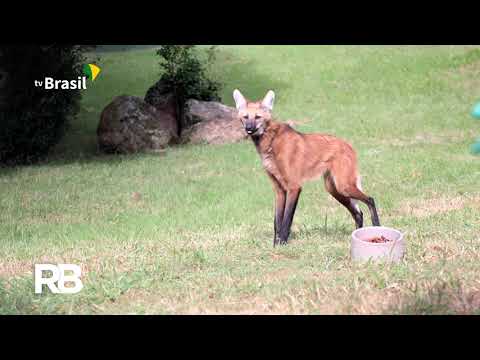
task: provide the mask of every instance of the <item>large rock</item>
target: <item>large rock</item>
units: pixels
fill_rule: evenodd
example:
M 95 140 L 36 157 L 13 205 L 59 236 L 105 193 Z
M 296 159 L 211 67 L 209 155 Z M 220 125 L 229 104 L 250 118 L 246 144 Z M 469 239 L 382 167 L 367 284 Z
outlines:
M 169 113 L 174 117 L 177 118 L 177 112 L 175 95 L 171 92 L 170 87 L 162 80 L 160 80 L 148 89 L 144 98 L 145 102 L 153 106 L 158 110 Z
M 186 123 L 195 124 L 187 128 L 182 131 L 181 140 L 184 143 L 191 143 L 196 144 L 200 143 L 215 144 L 221 144 L 237 142 L 247 138 L 246 132 L 237 117 L 237 113 L 236 109 L 224 105 L 218 102 L 209 102 L 199 101 L 191 99 L 187 101 L 185 111 Z
M 169 112 L 161 111 L 137 97 L 123 95 L 115 98 L 102 112 L 99 125 L 97 131 L 99 150 L 110 153 L 114 152 L 127 153 L 162 149 L 178 140 L 177 134 L 178 132 L 176 119 Z

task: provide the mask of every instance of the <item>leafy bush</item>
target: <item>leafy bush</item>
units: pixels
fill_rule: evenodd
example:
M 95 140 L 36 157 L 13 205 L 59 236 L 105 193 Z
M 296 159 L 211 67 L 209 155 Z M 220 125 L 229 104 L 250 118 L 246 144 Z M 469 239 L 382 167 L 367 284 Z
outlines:
M 216 46 L 209 47 L 206 52 L 207 56 L 203 60 L 195 45 L 162 45 L 157 51 L 157 55 L 161 58 L 160 63 L 163 73 L 160 80 L 166 88 L 175 94 L 180 129 L 190 125 L 185 123 L 183 114 L 185 102 L 189 99 L 194 99 L 204 101 L 221 101 L 219 94 L 221 88 L 221 84 L 211 78 L 209 71 L 215 60 L 216 54 Z
M 2 77 L 0 81 L 0 86 L 3 93 L 0 99 L 0 162 L 8 164 L 29 163 L 40 159 L 45 156 L 52 147 L 58 143 L 67 128 L 69 119 L 78 112 L 81 95 L 81 90 L 49 89 L 34 86 L 34 81 L 39 80 L 43 81 L 46 76 L 61 80 L 75 80 L 82 75 L 83 55 L 86 47 L 77 45 L 72 46 L 56 45 L 12 45 L 0 47 L 0 73 Z

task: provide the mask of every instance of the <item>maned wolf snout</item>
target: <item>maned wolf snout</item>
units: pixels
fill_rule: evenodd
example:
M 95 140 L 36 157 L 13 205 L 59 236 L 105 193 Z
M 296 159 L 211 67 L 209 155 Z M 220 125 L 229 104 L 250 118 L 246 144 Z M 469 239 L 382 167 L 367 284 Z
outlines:
M 250 136 L 261 158 L 263 166 L 272 183 L 275 192 L 274 245 L 287 243 L 292 222 L 303 184 L 323 177 L 326 190 L 351 213 L 357 228 L 363 227 L 363 214 L 358 205 L 357 200 L 366 204 L 369 209 L 373 226 L 380 226 L 374 199 L 363 193 L 360 179 L 355 150 L 346 142 L 329 134 L 304 134 L 295 130 L 288 125 L 273 120 L 271 114 L 275 96 L 274 92 L 270 90 L 262 101 L 252 102 L 247 101 L 239 90 L 234 90 L 233 95 L 235 101 L 239 119 Z

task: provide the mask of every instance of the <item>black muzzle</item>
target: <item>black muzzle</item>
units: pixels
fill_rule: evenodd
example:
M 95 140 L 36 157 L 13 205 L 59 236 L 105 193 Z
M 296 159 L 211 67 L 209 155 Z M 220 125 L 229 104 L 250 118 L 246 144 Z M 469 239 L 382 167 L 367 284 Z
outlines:
M 247 121 L 245 124 L 245 130 L 249 135 L 253 134 L 257 131 L 256 124 L 254 121 Z

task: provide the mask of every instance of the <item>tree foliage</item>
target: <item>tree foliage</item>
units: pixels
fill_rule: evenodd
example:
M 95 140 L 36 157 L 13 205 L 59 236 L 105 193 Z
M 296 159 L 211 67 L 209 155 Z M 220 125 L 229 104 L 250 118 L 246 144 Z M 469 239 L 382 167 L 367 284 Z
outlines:
M 42 81 L 47 77 L 62 80 L 75 80 L 82 75 L 83 55 L 86 47 L 78 45 L 54 45 L 9 45 L 0 47 L 0 85 L 2 93 L 0 97 L 0 162 L 5 164 L 31 163 L 44 157 L 52 147 L 58 143 L 64 134 L 70 119 L 78 112 L 81 95 L 81 90 L 49 89 L 34 86 L 35 80 Z
M 199 53 L 197 46 L 191 45 L 163 45 L 157 50 L 157 54 L 160 58 L 160 65 L 162 69 L 162 73 L 161 82 L 171 91 L 175 94 L 177 105 L 177 112 L 181 128 L 190 125 L 185 123 L 183 115 L 185 103 L 188 99 L 194 99 L 204 101 L 221 101 L 219 94 L 221 87 L 220 83 L 211 78 L 209 71 L 215 60 L 216 54 L 216 47 L 212 46 L 206 49 L 206 57 L 202 58 Z

